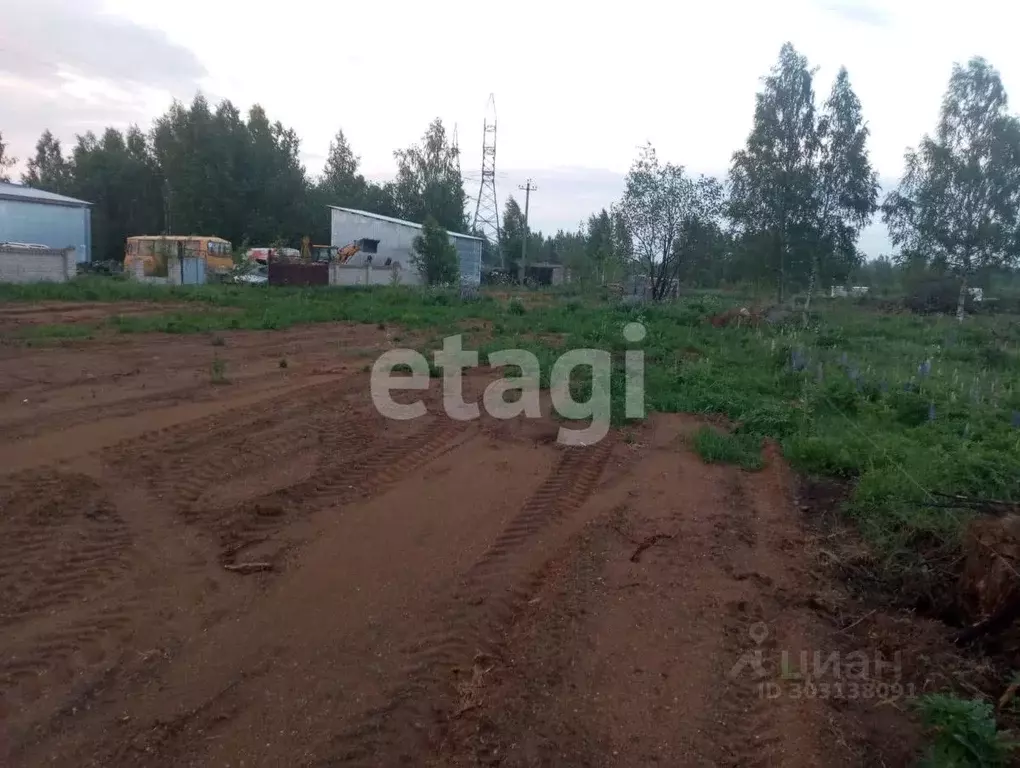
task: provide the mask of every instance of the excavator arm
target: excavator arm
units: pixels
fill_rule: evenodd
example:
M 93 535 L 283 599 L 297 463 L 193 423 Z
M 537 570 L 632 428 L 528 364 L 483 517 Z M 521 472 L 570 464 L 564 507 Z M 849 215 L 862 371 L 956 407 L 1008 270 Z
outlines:
M 361 250 L 361 246 L 358 242 L 354 242 L 340 249 L 337 254 L 337 261 L 341 264 L 346 264 L 355 254 Z

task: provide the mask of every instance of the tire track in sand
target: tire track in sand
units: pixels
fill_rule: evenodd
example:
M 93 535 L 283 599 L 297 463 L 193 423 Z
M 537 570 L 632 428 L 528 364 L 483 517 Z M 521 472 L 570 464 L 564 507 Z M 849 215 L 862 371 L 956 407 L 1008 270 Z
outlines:
M 766 446 L 767 468 L 754 474 L 732 471 L 728 481 L 730 515 L 723 525 L 716 527 L 716 546 L 712 554 L 732 579 L 742 584 L 745 598 L 727 602 L 720 629 L 722 639 L 718 677 L 721 683 L 709 702 L 710 715 L 706 720 L 706 731 L 715 733 L 718 764 L 738 768 L 815 765 L 823 761 L 817 731 L 819 702 L 798 700 L 785 694 L 773 697 L 767 693 L 767 684 L 782 684 L 787 671 L 780 662 L 797 658 L 798 651 L 805 648 L 804 619 L 790 607 L 805 603 L 804 597 L 791 601 L 792 594 L 803 588 L 804 578 L 792 553 L 800 551 L 801 532 L 786 489 L 788 481 L 777 446 Z
M 498 653 L 503 630 L 518 609 L 533 596 L 544 578 L 544 562 L 528 561 L 526 546 L 555 522 L 578 510 L 593 492 L 615 443 L 611 435 L 592 448 L 565 448 L 552 472 L 463 577 L 447 608 L 435 622 L 423 628 L 423 638 L 408 649 L 408 663 L 402 673 L 403 682 L 388 694 L 385 704 L 364 712 L 347 730 L 330 740 L 326 754 L 309 766 L 378 765 L 382 754 L 395 764 L 421 762 L 423 753 L 441 743 L 448 721 L 470 706 L 472 681 L 484 659 Z
M 0 707 L 15 711 L 34 701 L 42 691 L 79 682 L 105 663 L 120 645 L 124 629 L 129 625 L 138 601 L 117 601 L 115 607 L 107 607 L 99 596 L 128 572 L 132 538 L 127 525 L 98 483 L 89 476 L 48 471 L 19 472 L 0 481 L 0 628 Z
M 332 422 L 333 426 L 325 432 L 318 470 L 308 478 L 243 503 L 230 510 L 210 513 L 219 519 L 221 559 L 224 563 L 232 563 L 240 552 L 276 533 L 293 521 L 329 507 L 334 507 L 376 495 L 450 450 L 470 434 L 470 428 L 461 423 L 443 418 L 432 419 L 423 429 L 398 439 L 381 431 L 378 416 L 373 412 L 362 411 L 343 414 Z
M 242 476 L 263 471 L 285 457 L 319 447 L 322 434 L 334 428 L 337 413 L 342 415 L 349 410 L 342 403 L 343 388 L 335 381 L 304 386 L 281 397 L 270 396 L 252 406 L 232 408 L 197 421 L 187 422 L 122 443 L 107 452 L 107 462 L 118 472 L 136 474 L 143 478 L 153 494 L 190 522 L 201 522 L 203 510 L 196 508 L 203 494 L 223 478 Z
M 0 626 L 8 626 L 40 613 L 48 612 L 82 600 L 118 576 L 127 566 L 125 556 L 133 541 L 125 522 L 94 480 L 85 475 L 30 471 L 8 476 L 0 484 Z

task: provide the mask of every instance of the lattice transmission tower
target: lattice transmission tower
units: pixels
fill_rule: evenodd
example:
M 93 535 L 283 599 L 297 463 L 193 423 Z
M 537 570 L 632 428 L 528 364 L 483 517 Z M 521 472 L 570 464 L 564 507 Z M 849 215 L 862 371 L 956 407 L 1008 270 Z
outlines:
M 480 232 L 495 247 L 499 248 L 500 236 L 499 209 L 496 188 L 496 114 L 494 96 L 490 94 L 486 110 L 483 133 L 483 146 L 480 185 L 473 224 L 474 230 Z
M 454 125 L 452 137 L 452 152 L 453 152 L 457 175 L 461 175 L 461 165 L 459 144 L 458 131 L 458 127 L 456 123 Z

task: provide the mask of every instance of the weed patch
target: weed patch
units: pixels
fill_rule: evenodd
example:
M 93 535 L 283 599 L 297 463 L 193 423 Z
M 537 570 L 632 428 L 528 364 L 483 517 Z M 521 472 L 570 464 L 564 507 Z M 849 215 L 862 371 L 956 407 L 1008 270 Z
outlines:
M 748 434 L 736 434 L 724 433 L 708 426 L 703 426 L 693 435 L 692 444 L 695 451 L 705 463 L 720 463 L 737 465 L 746 470 L 754 471 L 762 468 L 761 438 Z

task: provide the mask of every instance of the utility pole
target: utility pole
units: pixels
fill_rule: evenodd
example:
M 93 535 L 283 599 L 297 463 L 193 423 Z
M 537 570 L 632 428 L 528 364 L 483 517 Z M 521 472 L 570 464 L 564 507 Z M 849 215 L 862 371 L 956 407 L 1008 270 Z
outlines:
M 519 189 L 525 191 L 524 230 L 522 241 L 521 258 L 518 272 L 519 282 L 522 286 L 524 285 L 526 270 L 527 245 L 529 234 L 529 228 L 528 224 L 530 195 L 531 191 L 537 191 L 537 187 L 533 186 L 531 178 L 529 178 L 525 185 L 519 185 Z

